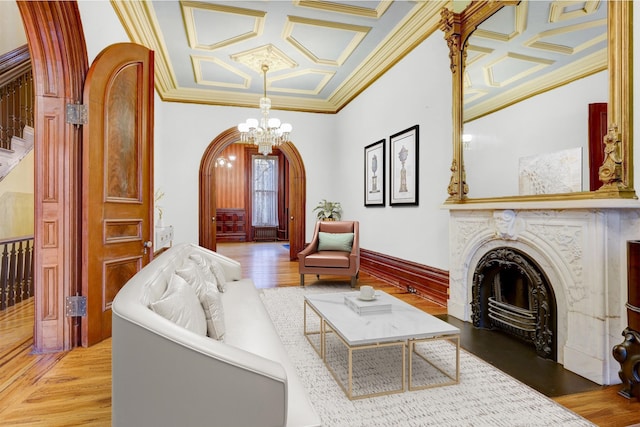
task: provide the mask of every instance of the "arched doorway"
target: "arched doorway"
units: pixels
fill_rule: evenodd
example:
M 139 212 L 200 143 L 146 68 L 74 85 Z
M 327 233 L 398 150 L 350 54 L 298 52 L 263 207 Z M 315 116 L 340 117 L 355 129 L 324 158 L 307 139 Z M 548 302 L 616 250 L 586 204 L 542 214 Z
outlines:
M 79 293 L 81 258 L 79 251 L 80 245 L 80 204 L 79 200 L 81 132 L 78 127 L 65 121 L 65 108 L 67 104 L 74 104 L 82 100 L 83 85 L 88 68 L 88 61 L 84 38 L 77 28 L 82 28 L 77 2 L 32 2 L 18 1 L 18 6 L 24 25 L 32 61 L 34 83 L 35 109 L 34 167 L 35 175 L 34 204 L 35 209 L 34 222 L 35 253 L 34 257 L 35 301 L 34 352 L 53 352 L 67 350 L 77 345 L 79 332 L 73 318 L 65 316 L 65 297 Z
M 199 174 L 199 244 L 212 250 L 216 250 L 216 229 L 214 219 L 216 215 L 215 194 L 216 183 L 215 178 L 215 160 L 227 146 L 239 140 L 240 134 L 236 128 L 230 128 L 217 136 L 206 149 L 202 157 Z M 290 216 L 289 220 L 290 256 L 291 261 L 297 259 L 297 253 L 304 248 L 306 230 L 305 226 L 306 204 L 306 172 L 299 152 L 291 142 L 286 142 L 279 147 L 289 162 L 290 174 L 290 204 L 289 208 Z

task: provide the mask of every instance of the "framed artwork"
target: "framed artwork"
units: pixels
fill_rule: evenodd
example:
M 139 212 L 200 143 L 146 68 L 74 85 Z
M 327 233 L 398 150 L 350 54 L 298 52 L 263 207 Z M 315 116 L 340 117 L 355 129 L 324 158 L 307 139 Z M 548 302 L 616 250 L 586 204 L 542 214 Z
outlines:
M 364 206 L 385 206 L 385 144 L 386 140 L 383 139 L 365 147 L 365 173 L 364 175 L 365 183 Z
M 407 205 L 418 205 L 419 187 L 418 189 L 419 178 L 419 166 L 418 162 L 419 156 L 419 125 L 416 125 L 390 136 L 390 157 L 389 161 L 390 169 L 390 206 Z
M 578 147 L 549 153 L 519 158 L 519 195 L 553 194 L 575 192 L 583 191 L 582 184 L 582 147 Z

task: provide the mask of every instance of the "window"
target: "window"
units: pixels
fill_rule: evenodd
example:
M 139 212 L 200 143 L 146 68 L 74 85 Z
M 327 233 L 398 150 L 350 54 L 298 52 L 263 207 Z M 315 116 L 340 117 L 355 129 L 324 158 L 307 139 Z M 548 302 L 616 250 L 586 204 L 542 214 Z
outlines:
M 275 156 L 252 155 L 252 226 L 278 226 L 278 158 Z

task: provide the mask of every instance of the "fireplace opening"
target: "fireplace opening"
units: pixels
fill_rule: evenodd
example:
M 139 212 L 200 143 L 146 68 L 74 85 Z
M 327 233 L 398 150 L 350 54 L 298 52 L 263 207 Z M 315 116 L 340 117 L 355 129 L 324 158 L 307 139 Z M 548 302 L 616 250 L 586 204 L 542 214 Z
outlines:
M 472 318 L 474 326 L 489 329 L 496 329 L 516 337 L 528 345 L 534 346 L 539 357 L 556 361 L 556 338 L 557 334 L 555 297 L 546 275 L 534 261 L 524 253 L 515 249 L 503 247 L 494 249 L 483 256 L 476 266 L 473 277 L 472 294 Z

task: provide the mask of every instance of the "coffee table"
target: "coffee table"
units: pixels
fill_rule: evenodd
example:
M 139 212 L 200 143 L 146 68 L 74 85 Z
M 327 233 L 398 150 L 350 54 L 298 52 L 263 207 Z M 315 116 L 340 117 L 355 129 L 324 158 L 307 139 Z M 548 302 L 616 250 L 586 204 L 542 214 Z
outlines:
M 387 312 L 375 312 L 371 314 L 359 314 L 345 303 L 345 296 L 358 296 L 358 291 L 308 295 L 304 298 L 304 335 L 324 362 L 338 384 L 350 400 L 389 394 L 404 392 L 407 381 L 406 353 L 408 352 L 408 390 L 416 390 L 459 383 L 460 333 L 459 329 L 382 291 L 376 291 L 376 299 L 370 304 L 390 304 L 392 309 Z M 385 347 L 396 347 L 400 349 L 402 366 L 401 387 L 385 391 L 355 395 L 353 391 L 353 352 Z M 455 344 L 455 374 L 446 371 L 417 351 L 416 344 L 436 340 L 446 340 Z M 347 349 L 348 355 L 347 379 L 345 385 L 327 359 L 327 336 L 334 332 Z M 424 385 L 413 385 L 414 354 L 421 358 L 446 376 L 450 381 Z M 308 314 L 317 316 L 318 329 L 308 330 Z M 313 337 L 319 335 L 319 343 L 314 343 Z

